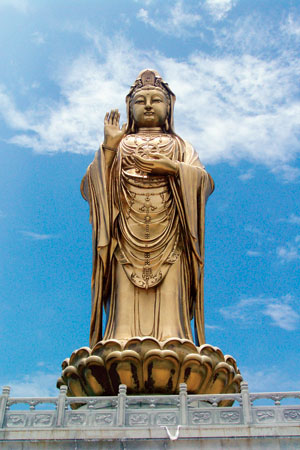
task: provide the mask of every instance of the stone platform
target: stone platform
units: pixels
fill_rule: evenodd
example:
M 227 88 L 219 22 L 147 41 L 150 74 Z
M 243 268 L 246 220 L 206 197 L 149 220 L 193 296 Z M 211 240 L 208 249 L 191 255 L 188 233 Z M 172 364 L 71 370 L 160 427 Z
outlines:
M 181 385 L 179 395 L 128 396 L 124 385 L 119 386 L 119 396 L 107 397 L 66 397 L 66 387 L 62 386 L 58 398 L 13 398 L 9 396 L 9 388 L 5 387 L 0 398 L 0 449 L 20 449 L 25 450 L 42 448 L 47 449 L 160 449 L 166 448 L 207 449 L 300 449 L 300 392 L 268 393 L 249 393 L 247 383 L 242 382 L 240 394 L 195 395 L 188 395 L 184 384 Z M 232 399 L 235 403 L 230 407 L 217 406 Z M 70 407 L 75 404 L 84 405 L 75 410 Z M 254 405 L 258 401 L 265 401 L 266 405 Z M 28 409 L 21 409 L 24 404 Z

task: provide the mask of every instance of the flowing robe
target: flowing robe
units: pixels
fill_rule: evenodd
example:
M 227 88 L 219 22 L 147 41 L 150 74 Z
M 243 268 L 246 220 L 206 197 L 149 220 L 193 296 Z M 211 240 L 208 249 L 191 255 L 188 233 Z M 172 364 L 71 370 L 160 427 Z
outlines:
M 196 332 L 199 345 L 204 343 L 203 279 L 204 259 L 204 226 L 205 204 L 214 187 L 212 179 L 205 170 L 192 146 L 176 136 L 165 135 L 170 145 L 157 145 L 156 150 L 178 162 L 179 170 L 176 176 L 139 175 L 130 162 L 130 152 L 136 152 L 144 155 L 145 145 L 140 145 L 141 138 L 138 134 L 125 136 L 121 142 L 118 151 L 111 167 L 107 168 L 102 148 L 97 152 L 82 181 L 81 192 L 90 205 L 90 219 L 93 229 L 92 309 L 90 340 L 91 347 L 103 338 L 124 341 L 135 336 L 152 336 L 161 341 L 171 337 L 192 339 L 190 320 L 194 315 Z M 102 334 L 102 315 L 103 305 L 108 313 L 108 320 L 104 336 Z

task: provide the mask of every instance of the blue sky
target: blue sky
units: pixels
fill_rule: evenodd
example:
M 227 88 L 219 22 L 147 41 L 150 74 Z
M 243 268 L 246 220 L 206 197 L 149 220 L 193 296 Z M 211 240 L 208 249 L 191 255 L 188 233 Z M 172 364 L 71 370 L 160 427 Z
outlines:
M 269 391 L 300 390 L 300 164 L 299 160 L 300 146 L 300 6 L 298 0 L 189 0 L 102 0 L 0 0 L 1 71 L 0 76 L 0 256 L 1 260 L 0 349 L 0 385 L 11 385 L 14 395 L 51 395 L 56 393 L 55 382 L 60 373 L 60 363 L 75 349 L 88 344 L 90 310 L 91 230 L 88 218 L 88 206 L 81 197 L 79 189 L 81 179 L 103 136 L 103 116 L 108 109 L 119 108 L 125 122 L 125 96 L 140 70 L 149 67 L 158 70 L 176 94 L 175 127 L 178 134 L 193 144 L 216 183 L 216 188 L 207 205 L 206 235 L 205 313 L 207 342 L 234 356 L 252 391 Z

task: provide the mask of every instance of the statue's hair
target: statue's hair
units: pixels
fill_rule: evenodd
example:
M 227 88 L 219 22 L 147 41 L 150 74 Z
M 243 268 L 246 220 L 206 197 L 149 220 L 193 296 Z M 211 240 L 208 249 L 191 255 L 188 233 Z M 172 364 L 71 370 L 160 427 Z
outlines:
M 132 85 L 128 94 L 126 97 L 127 117 L 127 121 L 126 134 L 136 133 L 137 129 L 132 116 L 131 105 L 132 101 L 134 97 L 140 90 L 149 89 L 156 89 L 162 91 L 166 99 L 168 106 L 168 113 L 166 121 L 167 122 L 163 127 L 164 132 L 172 134 L 176 134 L 174 130 L 174 105 L 176 100 L 176 96 L 171 90 L 166 82 L 165 82 L 157 71 L 150 69 L 144 69 L 138 76 L 133 85 Z

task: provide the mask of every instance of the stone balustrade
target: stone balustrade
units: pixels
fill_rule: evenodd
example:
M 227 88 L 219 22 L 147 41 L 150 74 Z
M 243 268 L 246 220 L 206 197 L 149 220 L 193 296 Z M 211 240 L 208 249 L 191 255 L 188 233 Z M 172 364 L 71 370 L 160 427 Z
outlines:
M 281 425 L 300 425 L 300 392 L 249 393 L 247 383 L 243 382 L 241 386 L 241 393 L 235 394 L 200 395 L 187 395 L 186 384 L 181 384 L 179 395 L 167 395 L 127 396 L 125 385 L 120 385 L 118 397 L 66 397 L 66 386 L 61 387 L 58 397 L 40 398 L 22 398 L 10 397 L 10 387 L 4 387 L 0 401 L 0 430 L 60 429 L 89 428 L 105 429 L 113 427 L 145 428 L 162 427 L 206 427 L 227 426 L 225 427 L 268 425 L 272 426 Z M 222 406 L 231 400 L 235 400 L 233 406 Z M 264 399 L 266 404 L 262 405 L 255 404 Z M 281 404 L 281 400 L 290 403 L 293 398 L 292 404 Z M 23 408 L 16 409 L 17 405 Z

